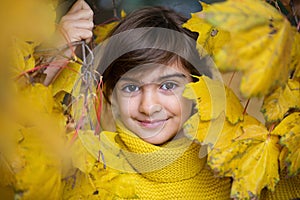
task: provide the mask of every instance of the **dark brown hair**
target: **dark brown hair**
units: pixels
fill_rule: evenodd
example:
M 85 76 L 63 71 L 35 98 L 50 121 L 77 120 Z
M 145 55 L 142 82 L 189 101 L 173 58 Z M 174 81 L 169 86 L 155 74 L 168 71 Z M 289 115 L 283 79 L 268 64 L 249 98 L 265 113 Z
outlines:
M 196 49 L 196 45 L 197 33 L 194 33 L 182 27 L 182 24 L 186 22 L 186 18 L 172 10 L 162 7 L 147 7 L 133 12 L 124 18 L 111 32 L 108 37 L 109 39 L 105 45 L 103 55 L 97 70 L 103 75 L 104 91 L 103 89 L 104 96 L 108 102 L 114 88 L 119 79 L 127 72 L 137 66 L 153 63 L 160 64 L 170 64 L 175 61 L 179 62 L 184 68 L 188 70 L 191 74 L 198 75 L 204 74 L 210 77 L 211 73 L 210 70 L 200 66 L 201 62 L 199 55 Z M 107 59 L 118 52 L 125 52 L 112 59 Z M 149 29 L 145 27 L 155 27 Z

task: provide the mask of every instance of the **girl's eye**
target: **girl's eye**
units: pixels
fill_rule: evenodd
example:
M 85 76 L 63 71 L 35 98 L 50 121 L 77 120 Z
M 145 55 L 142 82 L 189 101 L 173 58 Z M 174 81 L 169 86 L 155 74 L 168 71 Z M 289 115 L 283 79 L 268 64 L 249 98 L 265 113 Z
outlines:
M 131 85 L 126 85 L 126 86 L 122 88 L 122 91 L 129 93 L 136 92 L 140 90 L 140 88 L 138 86 L 130 84 Z
M 163 83 L 160 88 L 164 90 L 174 90 L 177 86 L 178 85 L 172 82 L 165 82 L 167 83 Z

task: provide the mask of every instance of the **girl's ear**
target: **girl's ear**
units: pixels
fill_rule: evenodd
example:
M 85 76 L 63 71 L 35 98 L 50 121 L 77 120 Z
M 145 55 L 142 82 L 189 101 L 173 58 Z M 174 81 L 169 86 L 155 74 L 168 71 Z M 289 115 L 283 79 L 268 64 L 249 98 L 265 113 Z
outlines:
M 114 91 L 110 97 L 109 96 L 111 104 L 110 105 L 112 113 L 112 115 L 113 119 L 117 119 L 120 115 L 119 110 L 119 106 L 117 102 L 118 102 L 116 98 L 117 98 L 115 94 L 114 95 Z
M 101 126 L 102 130 L 107 131 L 115 132 L 116 131 L 116 127 L 115 122 L 112 111 L 112 105 L 106 101 L 104 99 L 103 104 L 103 106 L 101 112 Z

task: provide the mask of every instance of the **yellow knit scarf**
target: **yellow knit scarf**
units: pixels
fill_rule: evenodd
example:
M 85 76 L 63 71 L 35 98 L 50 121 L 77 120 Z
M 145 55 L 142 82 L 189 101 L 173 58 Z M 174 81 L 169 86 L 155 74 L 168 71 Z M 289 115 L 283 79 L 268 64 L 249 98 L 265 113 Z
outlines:
M 118 124 L 117 129 L 117 133 L 114 138 L 114 140 L 121 149 L 121 153 L 135 172 L 130 175 L 134 177 L 137 196 L 141 199 L 215 199 L 229 199 L 231 183 L 229 179 L 223 179 L 215 178 L 211 171 L 205 167 L 206 158 L 199 159 L 199 155 L 200 145 L 184 137 L 167 143 L 162 146 L 158 146 L 150 144 L 137 137 L 123 126 Z

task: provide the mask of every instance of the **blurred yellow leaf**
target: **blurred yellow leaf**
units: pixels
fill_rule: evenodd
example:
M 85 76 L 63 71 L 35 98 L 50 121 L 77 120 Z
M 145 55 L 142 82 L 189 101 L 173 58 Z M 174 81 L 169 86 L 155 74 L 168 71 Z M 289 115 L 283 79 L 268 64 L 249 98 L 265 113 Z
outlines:
M 11 1 L 5 1 L 7 10 L 8 8 L 7 18 L 10 24 L 9 29 L 13 35 L 25 41 L 33 41 L 39 43 L 50 37 L 54 33 L 56 26 L 56 21 L 55 23 L 56 15 L 56 5 L 55 1 L 47 0 L 43 1 L 37 0 L 29 0 L 20 2 L 20 1 L 13 0 Z
M 263 25 L 268 25 L 271 18 L 275 21 L 283 18 L 281 14 L 271 5 L 261 0 L 228 0 L 228 1 L 216 3 L 213 4 L 206 9 L 204 13 L 200 14 L 200 17 L 204 18 L 210 23 L 225 30 L 234 31 L 232 32 L 246 30 Z
M 294 112 L 286 117 L 276 126 L 272 132 L 272 134 L 276 135 L 283 136 L 287 134 L 293 133 L 297 133 L 300 132 L 300 124 L 299 126 L 300 118 L 300 113 L 298 112 Z
M 24 88 L 20 88 L 19 95 L 20 93 L 20 104 L 22 104 L 22 106 L 28 106 L 23 108 L 26 109 L 31 108 L 32 112 L 47 113 L 47 114 L 52 113 L 54 104 L 54 101 L 52 95 L 52 91 L 51 86 L 47 87 L 41 84 L 38 83 L 33 86 L 34 85 L 28 85 Z
M 300 147 L 299 149 L 300 143 L 300 124 L 299 126 L 300 118 L 300 112 L 294 112 L 283 119 L 275 128 L 272 133 L 283 137 L 280 140 L 280 144 L 281 144 L 287 148 L 288 152 L 284 160 L 288 167 L 288 171 L 290 176 L 297 175 L 300 171 Z
M 9 137 L 5 139 L 5 142 L 12 146 L 11 151 L 4 155 L 14 176 L 15 182 L 10 186 L 15 190 L 15 199 L 58 199 L 61 195 L 61 186 L 62 162 L 64 155 L 64 139 L 63 135 L 65 127 L 66 120 L 58 105 L 55 104 L 52 95 L 52 88 L 41 84 L 29 85 L 16 88 L 17 93 L 12 101 L 13 106 L 11 107 L 10 114 L 14 117 L 13 122 L 17 124 L 18 129 L 10 133 L 15 138 L 11 144 Z
M 127 14 L 126 13 L 122 8 L 121 13 L 121 18 L 125 18 Z
M 78 134 L 78 136 L 82 144 L 85 148 L 94 158 L 94 159 L 98 159 L 100 155 L 99 153 L 100 149 L 100 140 L 99 136 L 96 136 L 92 130 L 88 130 L 84 131 L 80 131 Z
M 289 79 L 287 83 L 284 87 L 280 87 L 276 89 L 273 93 L 265 97 L 262 108 L 262 111 L 265 117 L 266 121 L 270 123 L 282 120 L 284 116 L 290 109 L 295 108 L 300 108 L 300 82 L 296 80 L 293 80 Z
M 56 157 L 57 155 L 48 148 L 46 141 L 42 138 L 43 134 L 34 128 L 24 128 L 20 130 L 23 137 L 22 141 L 20 141 L 17 149 L 19 156 L 24 158 L 23 159 L 27 162 L 23 163 L 26 164 L 20 168 L 14 168 L 15 175 L 16 179 L 16 183 L 14 186 L 16 193 L 14 198 L 29 199 L 58 199 L 61 195 L 61 157 Z
M 216 64 L 218 68 L 224 71 L 242 71 L 243 75 L 240 86 L 241 93 L 247 98 L 255 96 L 262 96 L 272 91 L 277 85 L 284 84 L 289 76 L 289 69 L 285 66 L 288 66 L 291 60 L 291 47 L 293 44 L 293 39 L 296 33 L 286 18 L 282 15 L 273 7 L 264 1 L 258 0 L 243 0 L 241 1 L 233 0 L 214 4 L 207 9 L 202 16 L 207 20 L 214 25 L 230 32 L 232 40 L 224 46 L 222 50 L 218 52 L 215 58 Z
M 115 21 L 116 22 L 113 22 L 101 25 L 97 25 L 94 30 L 94 35 L 96 36 L 95 43 L 98 44 L 105 40 L 108 35 L 110 32 L 119 22 Z
M 72 161 L 73 166 L 79 169 L 84 173 L 87 174 L 91 171 L 93 167 L 95 162 L 97 161 L 97 157 L 95 157 L 99 155 L 92 155 L 86 148 L 83 144 L 82 137 L 77 137 L 72 143 L 70 148 Z M 81 135 L 86 134 L 90 136 L 94 136 L 95 137 L 92 132 L 92 134 L 90 134 L 88 133 L 93 131 L 84 131 L 84 132 L 79 130 L 78 135 Z M 72 133 L 68 134 L 69 138 L 69 142 L 71 142 L 71 141 L 74 136 L 74 134 L 70 134 Z M 92 143 L 90 146 L 94 146 Z M 84 141 L 87 142 L 89 141 Z M 99 148 L 98 151 L 99 153 Z
M 287 165 L 286 160 L 286 159 L 288 155 L 288 151 L 289 151 L 287 147 L 283 147 L 281 150 L 279 158 L 280 169 L 283 170 L 285 170 Z
M 35 60 L 33 54 L 34 49 L 35 45 L 21 40 L 17 38 L 14 38 L 12 42 L 12 46 L 10 49 L 12 52 L 11 56 L 12 60 L 12 64 L 11 68 L 12 72 L 12 77 L 14 78 L 29 70 L 34 68 L 35 66 Z
M 226 43 L 230 40 L 230 36 L 229 32 L 222 30 L 211 25 L 197 15 L 200 13 L 192 13 L 191 16 L 192 16 L 187 22 L 183 24 L 183 27 L 195 32 L 199 33 L 197 40 L 198 46 L 199 44 L 198 49 L 200 56 L 205 56 L 206 54 L 213 55 L 217 53 L 223 46 Z M 204 48 L 206 52 L 203 51 L 203 47 Z

